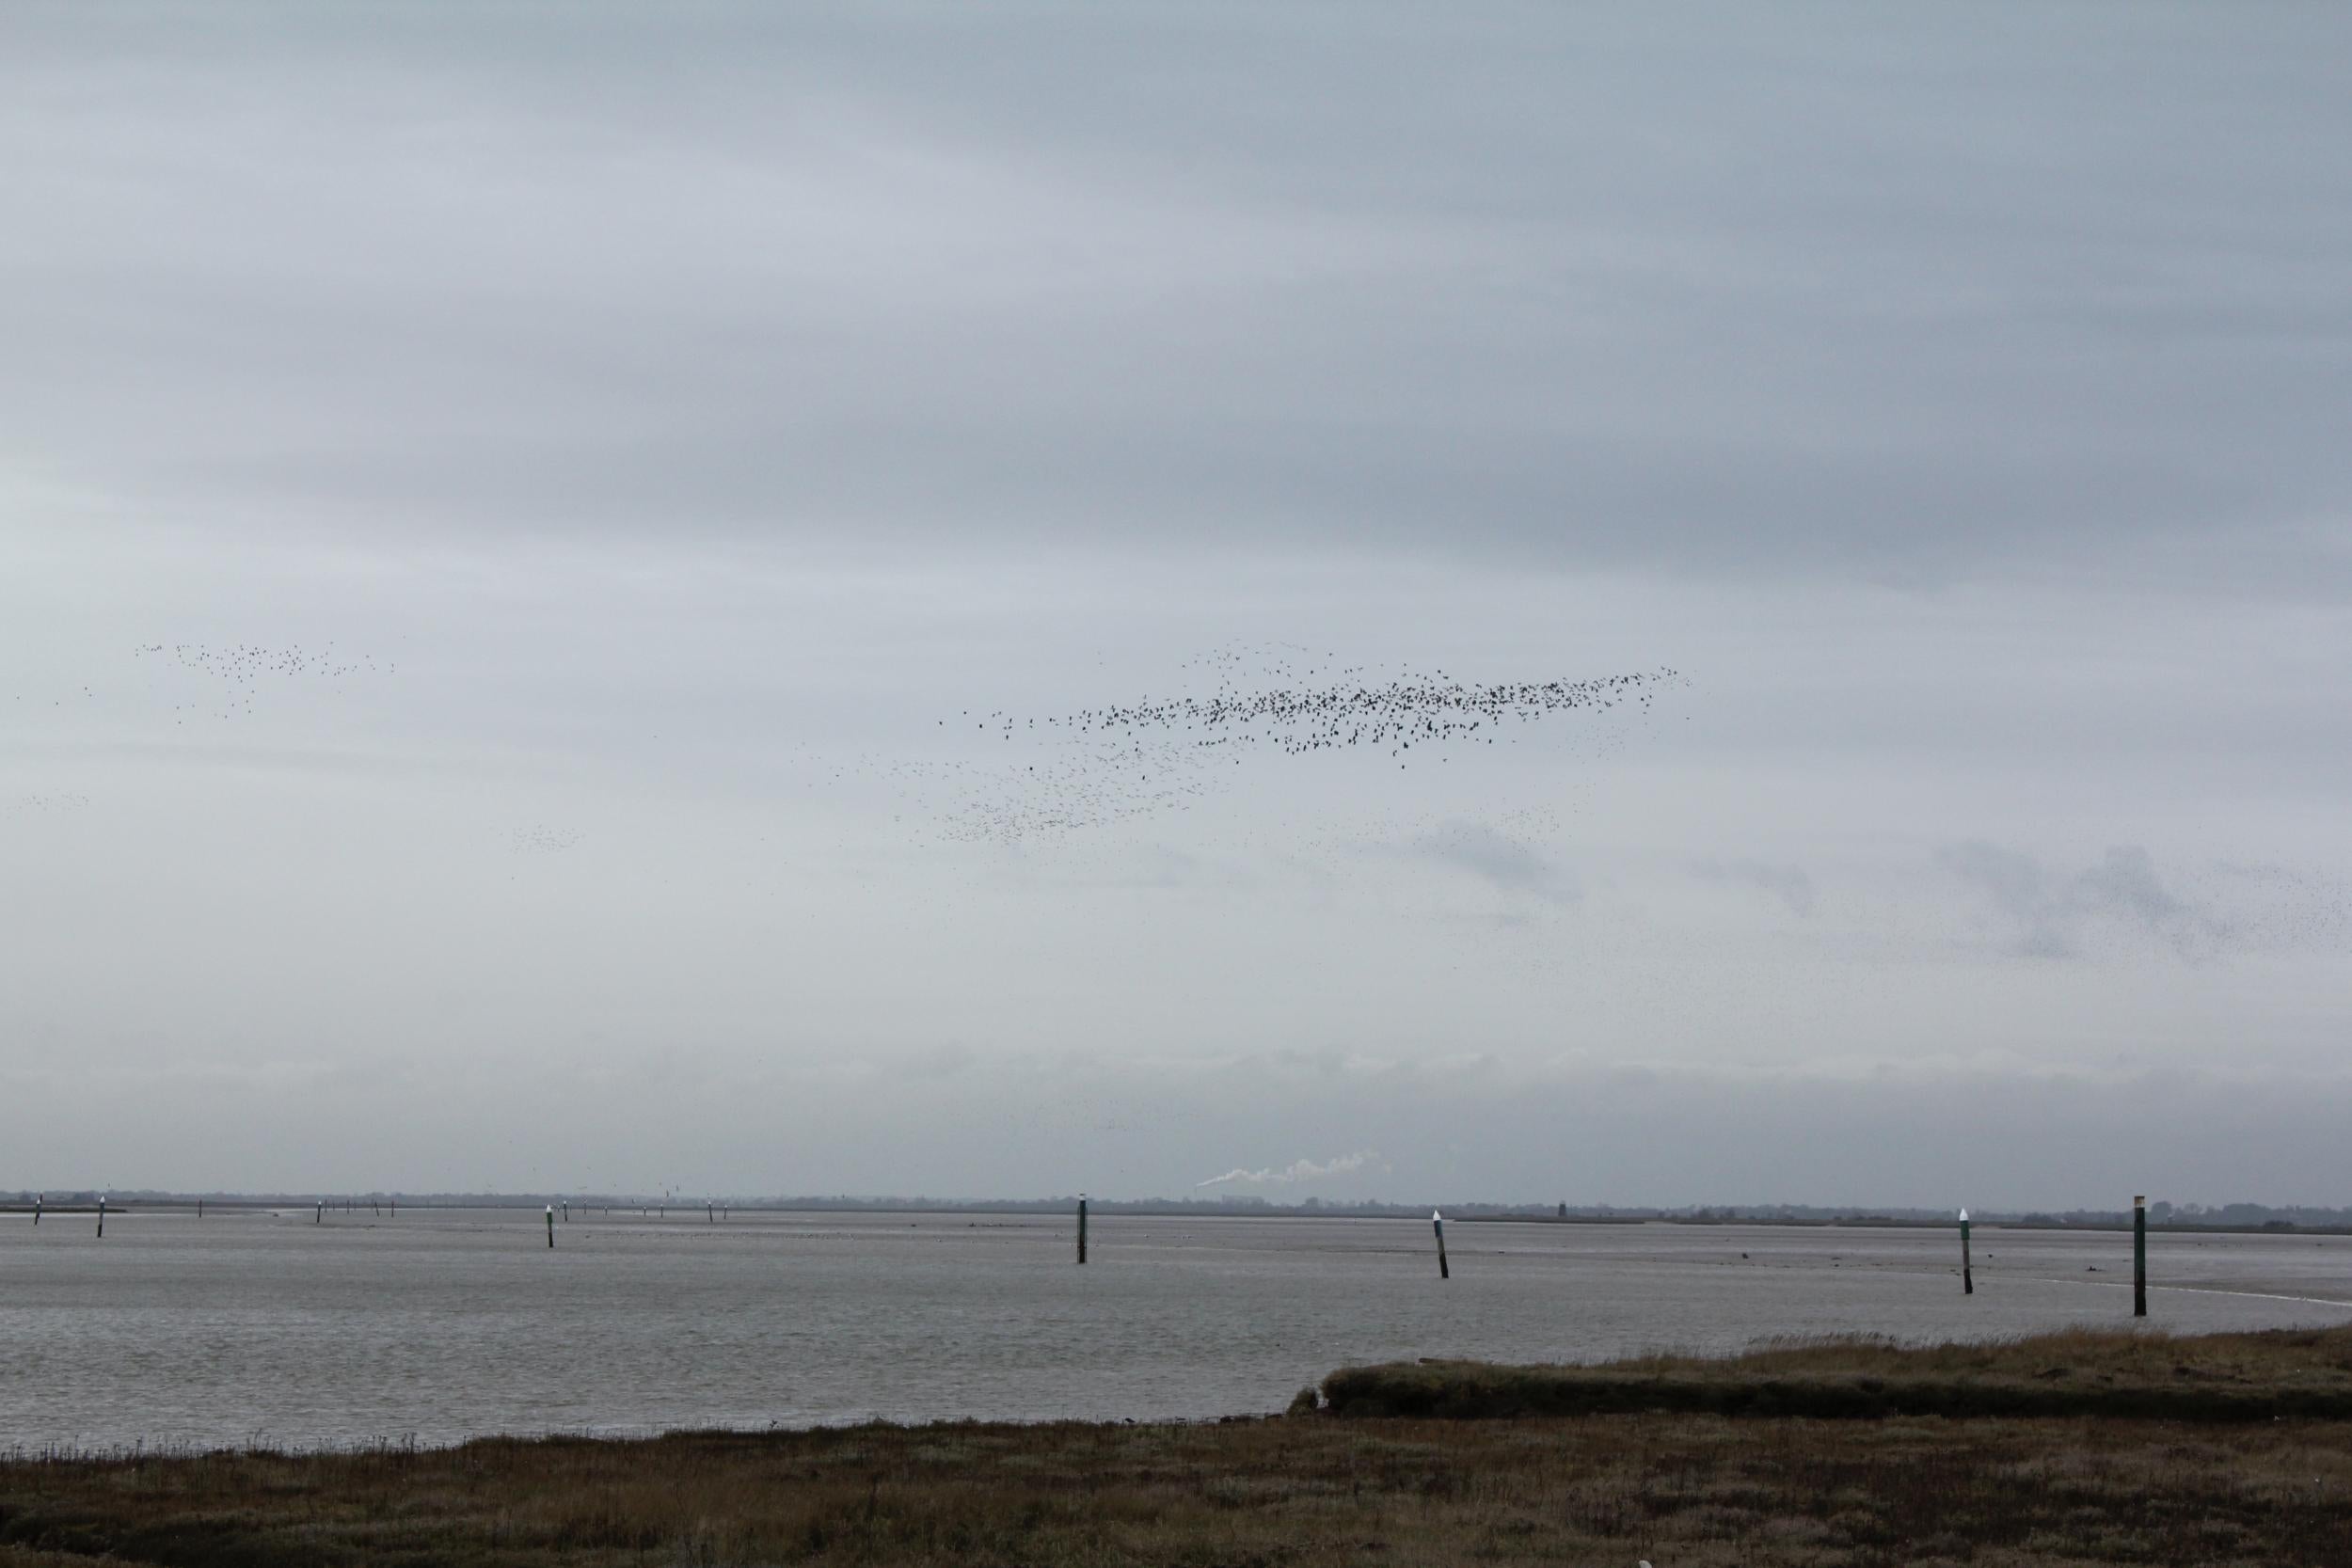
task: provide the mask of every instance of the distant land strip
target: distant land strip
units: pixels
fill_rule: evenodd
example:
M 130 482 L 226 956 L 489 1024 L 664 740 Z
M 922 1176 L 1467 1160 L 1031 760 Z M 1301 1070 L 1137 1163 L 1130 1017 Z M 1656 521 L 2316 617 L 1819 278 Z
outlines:
M 331 1212 L 396 1204 L 401 1209 L 532 1209 L 554 1206 L 587 1212 L 727 1210 L 733 1212 L 1055 1214 L 1073 1210 L 1078 1194 L 1025 1198 L 953 1198 L 914 1196 L 666 1194 L 569 1192 L 414 1192 L 387 1189 L 271 1193 L 26 1186 L 0 1189 L 0 1213 L 30 1212 L 38 1199 L 49 1213 L 94 1210 L 102 1195 L 114 1212 L 195 1208 L 269 1210 L 323 1205 Z M 1094 1215 L 1422 1219 L 1435 1208 L 1461 1222 L 1727 1225 L 1894 1228 L 1951 1227 L 1955 1211 L 1912 1207 L 1724 1203 L 1674 1206 L 1309 1199 L 1280 1203 L 1245 1193 L 1204 1197 L 1120 1199 L 1089 1197 Z M 2158 1199 L 2149 1207 L 2152 1232 L 2352 1234 L 2352 1208 L 2295 1205 L 2172 1203 Z M 2113 1230 L 2132 1227 L 2131 1209 L 2002 1210 L 1971 1205 L 1977 1224 L 2016 1229 Z

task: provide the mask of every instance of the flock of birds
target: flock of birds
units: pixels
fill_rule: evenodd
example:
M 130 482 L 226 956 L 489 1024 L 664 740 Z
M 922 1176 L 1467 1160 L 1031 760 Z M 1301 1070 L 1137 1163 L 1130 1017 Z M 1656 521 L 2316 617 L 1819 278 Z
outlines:
M 1016 759 L 867 757 L 857 770 L 884 776 L 920 802 L 913 815 L 948 839 L 1013 846 L 1033 844 L 1188 807 L 1224 786 L 1250 754 L 1358 758 L 1406 770 L 1417 760 L 1446 764 L 1465 749 L 1514 744 L 1528 726 L 1612 714 L 1645 717 L 1661 692 L 1684 683 L 1678 671 L 1664 669 L 1588 679 L 1473 683 L 1447 672 L 1347 664 L 1289 644 L 1235 644 L 1186 662 L 1204 676 L 1196 689 L 1031 717 L 999 709 L 935 721 L 935 728 L 1014 747 Z
M 510 852 L 517 854 L 536 854 L 558 853 L 575 848 L 584 840 L 585 834 L 577 830 L 533 824 L 510 830 L 507 840 Z
M 80 793 L 64 792 L 48 794 L 33 793 L 16 797 L 12 802 L 17 809 L 24 811 L 59 813 L 86 810 L 91 803 L 90 797 Z
M 1495 770 L 1440 766 L 1494 756 L 1550 728 L 1589 756 L 1615 750 L 1685 678 L 1671 667 L 1589 678 L 1478 681 L 1446 670 L 1357 663 L 1288 643 L 1232 643 L 1178 665 L 1170 692 L 1028 714 L 1000 708 L 937 718 L 889 752 L 825 759 L 825 773 L 864 810 L 882 800 L 898 834 L 918 843 L 1021 850 L 1092 847 L 1109 857 L 1153 860 L 1167 878 L 1241 878 L 1280 866 L 1332 887 L 1349 878 L 1380 876 L 1407 858 L 1482 880 L 1499 895 L 1505 921 L 1539 924 L 1581 896 L 1573 873 L 1547 849 L 1568 836 L 1562 814 L 1576 808 L 1577 774 L 1553 767 L 1512 772 L 1495 788 Z M 2210 888 L 2190 889 L 2185 942 L 2202 954 L 2340 942 L 2352 924 L 2352 901 L 2333 879 L 2273 865 L 2209 867 Z M 256 697 L 274 683 L 346 681 L 398 673 L 396 663 L 335 646 L 143 643 L 134 655 L 203 678 L 226 698 L 174 705 L 175 721 L 199 710 L 222 719 L 256 712 Z M 1251 759 L 1297 765 L 1295 812 L 1275 810 L 1286 786 L 1273 778 L 1250 808 L 1197 824 L 1180 849 L 1148 836 L 1151 823 L 1241 787 Z M 585 841 L 578 830 L 536 822 L 505 831 L 504 847 L 516 857 L 563 854 Z M 0 806 L 20 815 L 87 812 L 90 796 L 61 790 L 7 798 Z M 1394 774 L 1418 763 L 1430 765 L 1430 783 L 1408 788 Z M 1147 837 L 1114 832 L 1139 824 Z
M 1294 683 L 1265 684 L 1248 679 L 1228 655 L 1216 690 L 1087 708 L 1044 718 L 1045 733 L 1127 740 L 1139 736 L 1190 736 L 1198 746 L 1266 744 L 1292 754 L 1345 748 L 1385 752 L 1395 760 L 1419 744 L 1425 750 L 1454 742 L 1493 744 L 1507 725 L 1581 711 L 1603 712 L 1627 703 L 1646 711 L 1661 688 L 1682 678 L 1673 668 L 1592 679 L 1469 684 L 1440 670 L 1425 674 L 1406 671 L 1380 679 L 1358 665 Z M 974 726 L 1005 738 L 1037 734 L 1040 721 L 997 710 Z M 1285 660 L 1272 673 L 1279 677 L 1294 675 L 1294 667 Z
M 389 661 L 379 663 L 373 656 L 339 654 L 331 641 L 323 648 L 276 647 L 237 643 L 217 646 L 192 642 L 142 644 L 133 651 L 137 657 L 165 659 L 181 668 L 214 679 L 226 693 L 225 701 L 175 704 L 175 722 L 183 723 L 189 713 L 227 719 L 253 714 L 255 694 L 266 682 L 297 678 L 341 681 L 353 676 L 397 673 L 397 665 Z

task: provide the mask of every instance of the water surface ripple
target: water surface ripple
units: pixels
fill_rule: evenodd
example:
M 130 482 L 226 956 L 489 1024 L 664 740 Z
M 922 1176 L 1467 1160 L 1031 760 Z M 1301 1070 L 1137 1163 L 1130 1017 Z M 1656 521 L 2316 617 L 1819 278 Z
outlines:
M 1959 1293 L 1956 1236 L 1935 1230 L 1448 1223 L 1454 1279 L 1438 1282 L 1426 1221 L 1093 1216 L 1089 1266 L 1074 1267 L 1069 1217 L 737 1213 L 724 1222 L 575 1214 L 549 1252 L 538 1211 L 403 1211 L 398 1217 L 281 1212 L 114 1214 L 101 1242 L 86 1214 L 0 1217 L 0 1445 L 330 1445 L 389 1439 L 441 1443 L 481 1433 L 803 1424 L 857 1419 L 1193 1418 L 1279 1409 L 1295 1389 L 1343 1363 L 1424 1356 L 1584 1360 L 1657 1347 L 1726 1351 L 1767 1338 L 1863 1331 L 1925 1340 L 2129 1321 L 2130 1238 L 1978 1228 L 1975 1296 Z M 2352 1321 L 2352 1237 L 2157 1235 L 2151 1242 L 2152 1323 L 2186 1331 Z

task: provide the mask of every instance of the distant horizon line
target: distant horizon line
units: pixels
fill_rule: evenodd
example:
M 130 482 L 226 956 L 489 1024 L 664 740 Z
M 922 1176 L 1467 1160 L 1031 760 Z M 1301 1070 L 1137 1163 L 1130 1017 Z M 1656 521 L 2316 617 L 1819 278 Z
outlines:
M 1032 1197 L 958 1198 L 923 1195 L 642 1193 L 541 1190 L 473 1190 L 255 1191 L 26 1185 L 0 1191 L 0 1212 L 99 1201 L 180 1205 L 201 1202 L 257 1207 L 326 1207 L 333 1210 L 385 1203 L 440 1208 L 694 1208 L 779 1212 L 1062 1212 L 1082 1201 L 1100 1212 L 1313 1214 L 1371 1217 L 1417 1217 L 1434 1209 L 1469 1217 L 1618 1220 L 1850 1221 L 1881 1219 L 1901 1223 L 1955 1223 L 1959 1209 L 1904 1204 L 1736 1202 L 1624 1204 L 1527 1201 L 1302 1197 L 1276 1198 L 1251 1194 L 1116 1198 L 1073 1192 Z M 2151 1198 L 2150 1218 L 2162 1224 L 2201 1220 L 2224 1224 L 2306 1224 L 2352 1226 L 2352 1205 L 2175 1202 Z M 1977 1222 L 2096 1223 L 2129 1217 L 2129 1203 L 2110 1208 L 1967 1205 Z

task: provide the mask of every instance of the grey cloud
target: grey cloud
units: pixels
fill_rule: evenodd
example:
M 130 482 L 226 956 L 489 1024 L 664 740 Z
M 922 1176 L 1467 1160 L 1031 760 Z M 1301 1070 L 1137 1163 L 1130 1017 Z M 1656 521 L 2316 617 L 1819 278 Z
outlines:
M 1575 903 L 1581 895 L 1581 885 L 1573 871 L 1553 862 L 1534 848 L 1484 823 L 1457 821 L 1446 823 L 1411 842 L 1409 848 L 1415 853 L 1467 873 L 1506 893 L 1523 895 L 1555 904 Z
M 1938 854 L 1942 865 L 1978 889 L 2013 929 L 2012 948 L 2019 956 L 2050 958 L 2081 957 L 2087 941 L 2099 930 L 2119 928 L 2158 940 L 2184 957 L 2209 953 L 2224 934 L 2224 925 L 2210 912 L 2187 904 L 2164 885 L 2146 848 L 2136 846 L 2111 846 L 2097 863 L 2071 876 L 2052 872 L 2035 856 L 1979 840 L 1947 847 Z
M 2191 911 L 2160 883 L 2147 849 L 2135 846 L 2111 847 L 2098 863 L 2079 874 L 2074 882 L 2074 895 L 2086 907 L 2109 911 L 2127 916 L 2153 929 L 2167 927 Z
M 1816 890 L 1811 877 L 1802 866 L 1750 860 L 1724 861 L 1709 859 L 1696 863 L 1694 871 L 1705 879 L 1750 886 L 1771 895 L 1800 917 L 1811 915 L 1816 906 Z
M 2344 44 L 2341 17 L 2284 18 L 2263 48 L 2226 12 L 2117 17 L 2133 69 L 2091 74 L 2022 67 L 1996 39 L 1929 10 L 1858 34 L 1807 8 L 1684 31 L 1633 10 L 1523 12 L 1508 29 L 1409 8 L 1262 15 L 1150 7 L 906 19 L 715 7 L 687 18 L 612 7 L 569 13 L 556 50 L 538 13 L 454 12 L 432 27 L 326 13 L 232 33 L 160 11 L 139 56 L 64 9 L 16 7 L 0 25 L 0 152 L 29 173 L 0 195 L 0 230 L 20 235 L 0 312 L 15 372 L 0 391 L 1 455 L 108 493 L 127 511 L 358 537 L 668 529 L 802 546 L 832 537 L 1123 549 L 1336 547 L 1713 575 L 1800 574 L 1933 584 L 2026 567 L 2141 574 L 2324 592 L 2347 567 L 2307 526 L 2352 504 L 2352 466 L 2329 393 L 2352 372 L 2351 233 L 2352 170 L 2310 150 L 2352 140 L 2352 110 L 2324 68 Z M 2262 97 L 2259 116 L 2199 108 L 2217 71 Z M 1828 56 L 1808 42 L 1807 16 L 1837 33 Z
M 2049 907 L 2048 879 L 2040 863 L 2028 855 L 1977 839 L 1947 847 L 1938 857 L 1946 867 L 1977 885 L 2005 913 L 2022 923 L 2036 919 Z
M 949 1079 L 965 1073 L 977 1065 L 980 1059 L 968 1047 L 951 1042 L 930 1048 L 908 1053 L 892 1063 L 881 1064 L 886 1076 L 901 1076 L 911 1079 Z
M 2328 1180 L 2348 985 L 2352 508 L 2352 11 L 2087 1 L 1994 26 L 1963 5 L 1746 8 L 1078 5 L 150 7 L 24 1 L 0 12 L 0 1182 L 49 1180 L 103 1151 L 144 1184 L 699 1184 L 747 1191 L 1175 1192 L 1247 1155 L 1382 1148 L 1388 1195 L 2003 1200 L 2125 1196 L 2161 1148 L 2177 1199 Z M 996 844 L 958 831 L 1028 787 L 958 714 L 1062 713 L 1168 691 L 1197 654 L 1239 640 L 1508 681 L 1676 667 L 1692 678 L 1654 707 L 1522 727 L 1438 768 L 1250 752 L 1146 816 Z M 180 723 L 187 681 L 127 652 L 159 641 L 372 650 L 400 673 L 343 689 L 270 687 L 237 719 Z M 2239 1078 L 2149 1088 L 2135 1070 L 2217 1063 Z M 564 854 L 507 853 L 521 824 L 581 835 Z M 57 1062 L 105 1092 L 51 1093 Z

